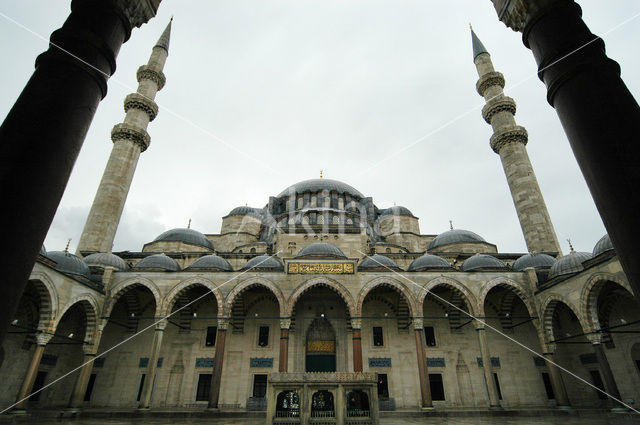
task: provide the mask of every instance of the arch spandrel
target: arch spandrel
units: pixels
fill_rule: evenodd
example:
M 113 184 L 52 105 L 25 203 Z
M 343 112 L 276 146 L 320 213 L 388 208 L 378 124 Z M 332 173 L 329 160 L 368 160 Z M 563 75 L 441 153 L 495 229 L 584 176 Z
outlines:
M 306 281 L 299 285 L 291 295 L 288 300 L 286 308 L 285 316 L 290 317 L 297 302 L 304 293 L 317 286 L 324 286 L 336 292 L 343 300 L 347 306 L 347 308 L 351 317 L 356 317 L 356 307 L 355 302 L 350 292 L 341 284 L 335 280 L 323 277 L 317 277 Z
M 162 302 L 162 306 L 160 310 L 160 317 L 166 317 L 171 314 L 173 306 L 174 306 L 178 296 L 183 291 L 196 286 L 200 286 L 209 290 L 216 299 L 217 311 L 218 316 L 221 316 L 224 308 L 224 298 L 217 286 L 210 280 L 202 278 L 191 278 L 181 282 L 170 290 L 164 298 Z
M 633 297 L 633 291 L 628 282 L 611 273 L 596 273 L 588 279 L 581 292 L 580 303 L 581 312 L 584 316 L 591 331 L 601 328 L 599 321 L 598 312 L 598 299 L 602 289 L 607 282 L 611 282 L 618 285 L 627 291 L 630 296 Z
M 432 292 L 433 289 L 440 286 L 448 287 L 458 291 L 461 295 L 471 315 L 478 316 L 477 305 L 476 298 L 468 288 L 456 280 L 448 277 L 440 276 L 428 282 L 423 288 L 418 298 L 418 306 L 420 309 L 424 305 L 424 301 L 427 295 Z
M 536 317 L 537 313 L 535 307 L 535 302 L 527 289 L 513 280 L 505 277 L 499 277 L 491 280 L 485 284 L 480 292 L 478 300 L 478 311 L 483 317 L 485 314 L 484 309 L 486 298 L 490 291 L 497 286 L 503 286 L 507 287 L 515 293 L 525 305 L 531 317 Z
M 76 305 L 81 304 L 86 316 L 85 342 L 93 343 L 98 327 L 98 320 L 99 304 L 96 298 L 91 294 L 85 293 L 76 296 L 67 303 L 61 311 L 60 315 L 56 318 L 54 330 L 56 329 L 67 311 Z
M 580 313 L 580 309 L 564 297 L 557 294 L 550 294 L 542 304 L 541 313 L 542 311 L 542 327 L 546 345 L 552 345 L 551 341 L 555 340 L 553 328 L 553 315 L 559 303 L 560 304 L 564 304 L 577 318 L 583 333 L 589 332 L 589 328 L 584 319 Z
M 229 317 L 231 316 L 231 312 L 235 299 L 244 292 L 249 289 L 256 286 L 260 286 L 270 291 L 277 298 L 280 317 L 286 317 L 286 303 L 281 290 L 272 282 L 264 278 L 258 277 L 253 277 L 245 280 L 236 285 L 227 296 L 224 305 L 224 309 L 218 310 L 223 312 L 224 316 Z
M 394 288 L 397 291 L 404 297 L 408 304 L 410 309 L 410 315 L 413 317 L 422 316 L 418 309 L 415 297 L 406 285 L 405 285 L 396 279 L 387 277 L 379 277 L 371 281 L 367 282 L 359 292 L 356 307 L 355 317 L 361 317 L 364 301 L 367 295 L 372 291 L 378 287 L 385 286 Z
M 42 330 L 49 329 L 53 329 L 55 326 L 55 322 L 57 317 L 61 316 L 59 310 L 59 297 L 54 284 L 46 274 L 39 272 L 35 272 L 30 274 L 29 281 L 35 286 L 41 301 L 39 316 L 38 329 Z
M 133 287 L 140 286 L 146 287 L 153 295 L 155 302 L 155 316 L 159 317 L 161 313 L 162 303 L 162 297 L 159 289 L 150 279 L 142 277 L 133 277 L 117 284 L 111 291 L 111 293 L 105 304 L 103 312 L 103 316 L 106 317 L 110 316 L 112 310 L 118 300 L 125 292 Z

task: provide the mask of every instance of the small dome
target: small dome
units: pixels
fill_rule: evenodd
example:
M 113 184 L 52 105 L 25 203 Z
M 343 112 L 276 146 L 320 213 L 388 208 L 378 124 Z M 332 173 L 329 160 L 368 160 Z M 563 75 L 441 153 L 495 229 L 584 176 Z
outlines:
M 434 238 L 429 245 L 428 249 L 433 249 L 438 247 L 456 243 L 479 243 L 486 243 L 485 239 L 473 232 L 467 230 L 459 229 L 452 229 L 441 234 Z
M 587 252 L 578 252 L 572 251 L 571 253 L 560 258 L 559 258 L 551 268 L 549 272 L 549 279 L 559 276 L 570 274 L 584 270 L 582 263 L 588 259 L 592 258 L 592 254 Z
M 47 252 L 44 245 L 42 245 L 39 252 L 39 255 L 46 257 L 47 256 Z
M 284 268 L 280 261 L 275 258 L 271 256 L 265 255 L 262 255 L 251 258 L 240 270 L 247 270 L 270 271 L 284 271 Z
M 378 211 L 381 218 L 385 216 L 405 216 L 414 217 L 410 210 L 405 207 L 401 206 L 395 206 L 382 210 Z
M 222 271 L 233 271 L 231 264 L 225 259 L 216 255 L 212 254 L 210 255 L 206 255 L 199 258 L 186 268 L 185 270 L 204 269 L 216 269 Z
M 115 268 L 118 271 L 125 271 L 129 269 L 129 268 L 125 261 L 116 255 L 112 253 L 95 253 L 87 256 L 83 259 L 85 263 L 89 266 L 100 267 L 105 268 L 106 266 Z
M 532 267 L 536 269 L 547 269 L 553 266 L 556 261 L 556 259 L 546 254 L 538 253 L 529 253 L 531 254 L 526 254 L 517 259 L 512 265 L 512 269 L 516 271 L 523 271 L 527 268 Z
M 593 257 L 596 257 L 603 253 L 614 249 L 609 236 L 608 234 L 605 234 L 596 244 L 593 250 Z
M 56 262 L 55 270 L 66 274 L 70 274 L 82 276 L 88 278 L 90 277 L 90 270 L 86 263 L 79 257 L 66 251 L 52 251 L 47 254 L 48 258 Z
M 381 255 L 375 255 L 367 257 L 360 263 L 358 270 L 370 269 L 395 270 L 400 270 L 400 269 L 394 260 L 388 257 Z
M 360 199 L 365 197 L 361 193 L 349 185 L 340 181 L 329 179 L 320 178 L 318 179 L 312 179 L 299 182 L 287 188 L 278 195 L 278 198 L 289 196 L 293 194 L 310 193 L 315 193 L 324 191 L 331 192 L 335 192 L 343 194 L 348 194 L 356 198 Z
M 155 254 L 144 258 L 137 263 L 133 268 L 136 269 L 160 269 L 166 271 L 171 271 L 173 272 L 180 271 L 180 267 L 178 263 L 173 259 L 164 254 Z
M 346 258 L 345 254 L 336 246 L 326 242 L 315 242 L 303 248 L 298 254 L 295 258 L 312 257 L 320 257 L 324 258 L 328 257 L 339 258 Z
M 413 272 L 418 272 L 427 270 L 432 269 L 437 269 L 452 268 L 451 264 L 443 258 L 435 255 L 425 254 L 420 257 L 414 260 L 409 266 L 408 271 Z
M 255 208 L 247 206 L 240 206 L 235 208 L 229 212 L 228 216 L 241 215 L 249 215 L 254 216 L 260 218 L 262 217 L 262 210 L 260 209 Z
M 202 233 L 190 228 L 176 228 L 163 232 L 162 234 L 155 238 L 153 242 L 182 242 L 194 245 L 202 246 L 213 250 L 214 248 L 212 242 Z
M 464 261 L 461 267 L 461 271 L 471 271 L 487 269 L 506 269 L 507 267 L 502 261 L 490 255 L 484 254 L 476 254 Z

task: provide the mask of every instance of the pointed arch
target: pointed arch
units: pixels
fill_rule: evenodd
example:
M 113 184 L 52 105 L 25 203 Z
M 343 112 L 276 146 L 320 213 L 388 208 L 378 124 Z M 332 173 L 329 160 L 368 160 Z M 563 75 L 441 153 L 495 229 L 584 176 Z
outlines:
M 553 294 L 548 296 L 542 304 L 542 328 L 545 341 L 544 342 L 548 345 L 556 339 L 553 328 L 553 319 L 555 311 L 559 304 L 564 304 L 578 319 L 578 323 L 585 334 L 589 329 L 580 313 L 580 310 L 568 300 L 559 294 Z
M 84 340 L 89 344 L 93 344 L 98 326 L 98 320 L 99 304 L 96 298 L 91 294 L 85 293 L 76 296 L 65 305 L 60 314 L 56 319 L 55 328 L 57 328 L 65 313 L 74 306 L 79 304 L 83 308 L 86 319 L 86 324 Z
M 35 286 L 40 298 L 40 303 L 38 329 L 53 329 L 55 326 L 55 320 L 59 315 L 59 297 L 54 284 L 46 274 L 39 272 L 33 272 L 29 278 L 29 282 Z
M 160 312 L 161 318 L 170 315 L 179 295 L 184 291 L 196 286 L 201 286 L 209 290 L 214 296 L 216 300 L 217 310 L 217 315 L 221 317 L 224 306 L 224 298 L 216 285 L 211 281 L 207 279 L 197 277 L 195 278 L 191 278 L 181 282 L 170 290 L 164 298 Z
M 155 302 L 155 316 L 157 317 L 160 315 L 162 306 L 162 299 L 159 288 L 149 279 L 137 276 L 126 280 L 116 285 L 111 292 L 111 295 L 105 303 L 104 310 L 102 316 L 106 317 L 110 316 L 112 310 L 119 298 L 127 291 L 135 287 L 143 286 L 147 288 L 153 295 Z
M 581 300 L 580 305 L 583 309 L 582 312 L 591 331 L 601 328 L 598 312 L 598 300 L 602 290 L 607 282 L 611 282 L 618 285 L 622 288 L 627 291 L 629 295 L 633 298 L 633 292 L 629 284 L 626 280 L 621 279 L 617 276 L 609 273 L 597 273 L 590 277 L 583 289 L 581 295 Z
M 519 284 L 511 279 L 504 277 L 499 277 L 491 280 L 485 284 L 480 292 L 478 310 L 482 316 L 485 316 L 484 307 L 487 296 L 491 290 L 497 286 L 501 286 L 511 290 L 516 294 L 525 305 L 531 317 L 536 317 L 537 314 L 528 291 Z M 515 299 L 511 299 L 513 302 Z
M 440 276 L 428 282 L 423 288 L 418 298 L 418 304 L 419 308 L 423 307 L 425 298 L 434 288 L 441 286 L 447 287 L 456 291 L 457 291 L 466 305 L 469 313 L 474 316 L 478 316 L 476 299 L 469 289 L 456 280 L 448 277 Z
M 299 299 L 304 293 L 317 286 L 323 286 L 328 288 L 337 293 L 343 300 L 347 306 L 350 317 L 354 317 L 356 310 L 355 303 L 351 294 L 344 286 L 335 280 L 323 277 L 315 277 L 299 285 L 289 298 L 285 316 L 291 317 L 295 305 Z
M 422 314 L 418 314 L 418 309 L 416 303 L 415 297 L 407 287 L 399 281 L 393 278 L 387 277 L 379 277 L 365 284 L 363 288 L 359 291 L 358 300 L 356 306 L 356 317 L 362 317 L 363 304 L 366 297 L 371 291 L 378 287 L 391 287 L 402 295 L 406 300 L 409 307 L 411 317 L 415 317 Z
M 286 310 L 284 297 L 281 291 L 273 282 L 261 277 L 252 277 L 241 282 L 233 288 L 231 292 L 227 295 L 223 310 L 224 316 L 229 317 L 231 316 L 232 309 L 235 299 L 247 290 L 254 287 L 260 286 L 271 292 L 275 297 L 278 303 L 279 311 L 281 317 L 285 316 L 285 310 Z

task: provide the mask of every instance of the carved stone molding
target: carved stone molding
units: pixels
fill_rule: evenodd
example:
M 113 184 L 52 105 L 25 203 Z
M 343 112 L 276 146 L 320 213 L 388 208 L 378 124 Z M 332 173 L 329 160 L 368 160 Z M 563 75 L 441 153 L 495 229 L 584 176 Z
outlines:
M 499 86 L 504 89 L 505 85 L 505 79 L 502 73 L 498 72 L 491 72 L 487 73 L 480 77 L 476 84 L 476 88 L 478 93 L 482 96 L 484 96 L 484 92 L 491 86 Z
M 146 65 L 142 65 L 144 66 L 139 67 L 136 74 L 137 80 L 139 82 L 146 79 L 155 82 L 158 88 L 158 91 L 162 89 L 166 83 L 166 79 L 165 75 L 161 71 L 157 71 L 153 69 Z
M 290 329 L 291 323 L 291 318 L 281 318 L 280 321 L 280 328 L 283 329 Z
M 124 109 L 127 113 L 131 108 L 136 109 L 144 111 L 149 117 L 149 121 L 153 121 L 158 113 L 158 107 L 156 103 L 152 100 L 138 93 L 131 93 L 125 98 L 124 105 Z
M 419 330 L 424 328 L 424 320 L 421 318 L 413 318 L 413 325 L 415 330 Z
M 41 332 L 36 335 L 36 339 L 37 345 L 43 346 L 48 344 L 48 342 L 54 337 L 53 333 L 47 333 Z
M 151 18 L 155 17 L 159 5 L 162 0 L 110 0 L 110 1 L 129 22 L 131 27 L 139 27 L 148 22 Z
M 141 147 L 141 151 L 143 152 L 149 147 L 150 143 L 150 137 L 146 130 L 142 129 L 122 123 L 113 127 L 111 134 L 112 141 L 115 143 L 116 141 L 125 140 L 131 141 L 137 144 Z
M 352 318 L 350 319 L 351 323 L 351 327 L 354 329 L 361 329 L 362 325 L 362 319 L 360 318 Z
M 227 330 L 229 323 L 229 319 L 225 318 L 218 318 L 217 321 L 217 326 L 219 330 Z
M 491 124 L 491 121 L 494 115 L 500 112 L 508 112 L 515 116 L 516 110 L 516 104 L 514 100 L 510 97 L 502 96 L 503 97 L 494 98 L 487 102 L 487 104 L 483 107 L 482 111 L 482 115 L 485 120 L 488 124 Z
M 528 134 L 525 128 L 520 126 L 515 126 L 515 127 L 505 130 L 496 133 L 491 137 L 490 142 L 492 149 L 497 153 L 506 145 L 510 143 L 522 143 L 526 145 L 528 138 Z

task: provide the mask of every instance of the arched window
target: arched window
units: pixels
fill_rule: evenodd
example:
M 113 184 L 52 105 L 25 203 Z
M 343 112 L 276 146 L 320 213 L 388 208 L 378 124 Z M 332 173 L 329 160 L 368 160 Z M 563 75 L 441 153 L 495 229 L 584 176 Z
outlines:
M 314 393 L 312 397 L 311 417 L 335 417 L 334 400 L 332 393 L 326 390 L 321 390 Z
M 338 225 L 339 223 L 339 217 L 336 215 L 334 215 L 332 221 L 334 225 Z
M 349 218 L 346 220 L 346 224 L 349 225 L 353 225 L 353 219 Z
M 303 208 L 303 198 L 302 196 L 297 199 L 297 209 L 299 209 L 299 210 Z
M 391 253 L 391 249 L 390 248 L 386 248 L 386 253 Z
M 293 391 L 283 391 L 278 394 L 276 404 L 276 417 L 300 417 L 300 412 L 299 397 L 297 392 Z
M 256 248 L 251 248 L 250 251 L 250 253 L 256 253 Z
M 324 224 L 324 216 L 322 215 L 318 215 L 317 218 L 317 223 L 320 224 Z
M 347 395 L 347 417 L 366 417 L 370 416 L 370 410 L 368 397 L 367 393 L 361 390 L 352 390 Z

